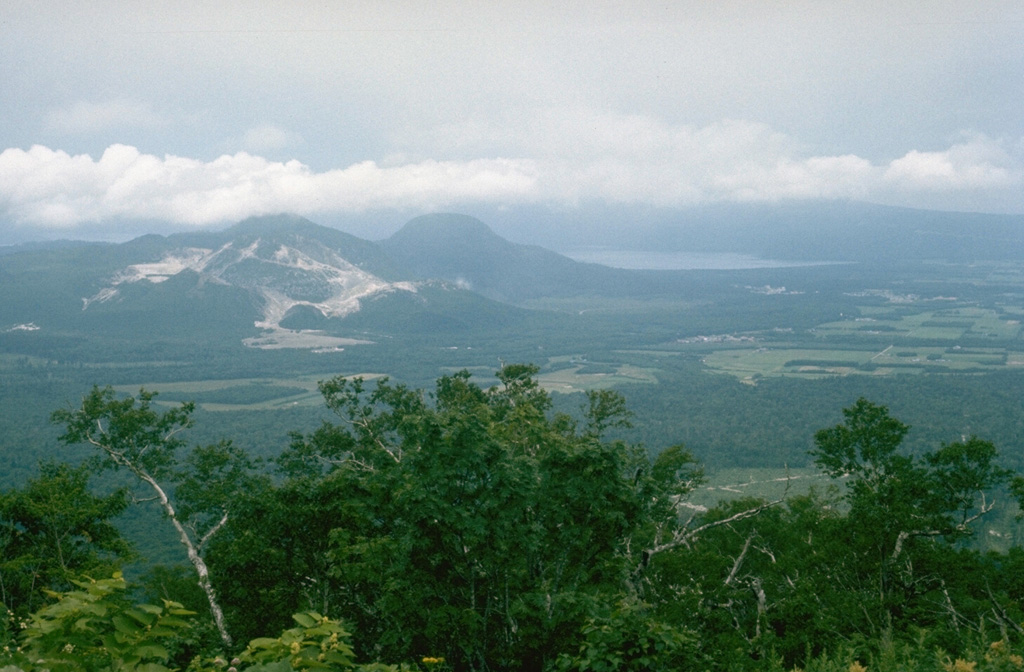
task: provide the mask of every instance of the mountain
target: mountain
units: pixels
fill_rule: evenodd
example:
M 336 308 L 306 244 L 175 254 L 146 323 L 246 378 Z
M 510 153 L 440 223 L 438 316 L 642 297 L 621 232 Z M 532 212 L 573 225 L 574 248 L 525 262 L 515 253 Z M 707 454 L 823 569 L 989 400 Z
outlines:
M 297 218 L 248 220 L 218 236 L 172 237 L 156 247 L 160 254 L 157 261 L 131 264 L 120 271 L 92 296 L 83 298 L 83 310 L 121 298 L 123 290 L 162 284 L 171 279 L 181 279 L 195 292 L 208 283 L 247 291 L 261 310 L 261 317 L 254 325 L 265 330 L 279 330 L 281 320 L 297 306 L 308 306 L 328 318 L 341 317 L 360 309 L 360 300 L 378 294 L 398 291 L 415 292 L 415 286 L 407 282 L 389 282 L 369 270 L 387 267 L 386 261 L 367 243 Z
M 480 220 L 461 214 L 431 214 L 412 219 L 404 227 L 379 244 L 386 253 L 419 278 L 440 278 L 498 301 L 516 303 L 541 297 L 575 296 L 601 294 L 618 294 L 634 285 L 639 274 L 594 264 L 582 263 L 540 247 L 513 243 L 497 235 Z
M 496 230 L 512 238 L 524 238 L 548 248 L 566 252 L 587 249 L 636 250 L 640 251 L 744 254 L 766 259 L 798 261 L 896 262 L 908 259 L 968 263 L 980 260 L 1016 260 L 1024 257 L 1024 215 L 935 211 L 840 200 L 803 200 L 772 203 L 719 203 L 680 208 L 664 208 L 636 205 L 605 205 L 558 210 L 539 207 L 496 210 L 478 213 Z
M 713 251 L 740 251 L 764 258 L 832 261 L 897 263 L 903 260 L 930 260 L 963 263 L 985 260 L 1015 260 L 1024 257 L 1024 216 L 930 211 L 845 201 L 833 202 L 780 202 L 769 207 L 748 205 L 722 205 L 704 208 L 700 220 L 692 220 L 685 226 L 663 226 L 660 233 L 663 244 L 675 249 L 698 242 Z
M 21 339 L 64 339 L 62 352 L 79 347 L 73 344 L 96 336 L 111 340 L 120 348 L 136 349 L 144 342 L 243 344 L 255 349 L 336 349 L 400 335 L 422 334 L 430 337 L 499 328 L 531 320 L 527 311 L 494 301 L 458 282 L 446 282 L 445 266 L 457 265 L 460 252 L 493 268 L 498 258 L 523 259 L 520 248 L 495 236 L 480 222 L 464 222 L 462 231 L 438 227 L 436 241 L 456 251 L 431 266 L 432 261 L 413 263 L 387 247 L 289 215 L 248 219 L 223 231 L 160 236 L 146 235 L 123 244 L 78 245 L 54 244 L 0 256 L 0 280 L 5 290 L 0 300 L 0 331 Z M 538 248 L 530 248 L 531 268 L 539 275 L 545 262 L 557 269 L 572 268 L 577 263 Z M 439 248 L 426 246 L 420 254 L 433 255 Z M 421 233 L 424 240 L 431 238 L 429 227 Z
M 56 243 L 5 249 L 0 258 L 0 338 L 20 344 L 9 351 L 58 353 L 71 358 L 106 338 L 105 350 L 122 349 L 160 360 L 162 346 L 231 348 L 329 350 L 401 336 L 436 339 L 463 333 L 525 333 L 568 317 L 524 309 L 544 298 L 571 308 L 611 301 L 627 307 L 640 299 L 695 306 L 729 297 L 743 318 L 737 324 L 761 324 L 737 296 L 750 292 L 747 284 L 782 286 L 796 281 L 793 273 L 766 270 L 748 283 L 742 272 L 632 271 L 579 262 L 540 247 L 510 242 L 473 217 L 453 213 L 416 217 L 384 241 L 371 242 L 290 214 L 251 218 L 222 231 L 143 236 L 122 244 Z M 902 264 L 913 259 L 963 260 L 1024 258 L 1024 225 L 1015 218 L 904 211 L 879 206 L 790 204 L 773 208 L 703 208 L 704 227 L 695 220 L 675 228 L 657 219 L 644 224 L 665 250 L 746 252 L 768 258 L 802 258 Z M 830 281 L 822 270 L 811 282 L 809 272 L 801 274 L 802 291 L 818 292 Z

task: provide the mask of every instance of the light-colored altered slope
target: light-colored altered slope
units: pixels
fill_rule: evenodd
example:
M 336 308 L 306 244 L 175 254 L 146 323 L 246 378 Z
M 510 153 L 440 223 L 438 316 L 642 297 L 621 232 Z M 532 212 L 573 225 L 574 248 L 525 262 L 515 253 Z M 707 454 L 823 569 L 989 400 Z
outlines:
M 399 291 L 416 292 L 416 284 L 409 282 L 388 282 L 350 263 L 332 250 L 312 241 L 305 241 L 305 249 L 258 239 L 246 244 L 231 242 L 217 249 L 185 248 L 168 253 L 158 262 L 131 265 L 116 274 L 109 284 L 90 297 L 83 299 L 83 311 L 93 304 L 114 300 L 120 296 L 122 285 L 141 282 L 160 283 L 186 271 L 196 272 L 202 281 L 243 288 L 257 294 L 262 304 L 262 319 L 255 322 L 255 326 L 269 332 L 257 339 L 247 339 L 247 344 L 256 347 L 296 347 L 269 344 L 303 342 L 292 337 L 296 333 L 279 325 L 291 309 L 297 306 L 309 306 L 329 318 L 339 318 L 360 310 L 362 300 L 383 293 Z

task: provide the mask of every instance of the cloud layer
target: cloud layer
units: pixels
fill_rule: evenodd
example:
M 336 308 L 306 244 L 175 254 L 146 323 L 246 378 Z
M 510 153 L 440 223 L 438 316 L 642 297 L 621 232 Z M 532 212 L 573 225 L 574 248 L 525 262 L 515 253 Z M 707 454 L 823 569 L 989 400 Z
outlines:
M 306 215 L 359 213 L 382 209 L 429 210 L 477 204 L 502 205 L 541 203 L 567 207 L 582 202 L 633 203 L 675 207 L 718 201 L 769 201 L 812 198 L 845 198 L 923 207 L 955 202 L 1024 205 L 1024 142 L 1002 141 L 975 134 L 939 150 L 911 150 L 883 164 L 853 155 L 822 156 L 809 154 L 793 139 L 760 123 L 729 121 L 698 127 L 666 124 L 650 117 L 595 115 L 536 119 L 531 134 L 496 129 L 458 130 L 460 137 L 476 137 L 479 145 L 470 155 L 493 143 L 515 147 L 518 156 L 440 160 L 393 157 L 384 162 L 361 161 L 340 169 L 316 171 L 296 160 L 276 161 L 243 151 L 206 161 L 173 155 L 155 156 L 123 144 L 110 145 L 98 158 L 37 145 L 25 150 L 13 147 L 0 153 L 0 211 L 6 219 L 24 227 L 71 231 L 83 224 L 113 219 L 161 220 L 187 227 L 205 227 L 260 214 L 287 211 Z M 285 130 L 264 127 L 251 137 L 274 146 L 290 137 Z M 513 138 L 494 138 L 499 133 L 513 133 Z
M 71 230 L 81 224 L 116 218 L 149 219 L 199 226 L 238 220 L 251 215 L 285 211 L 307 214 L 330 212 L 357 212 L 394 207 L 430 209 L 460 202 L 494 202 L 518 200 L 537 190 L 531 162 L 494 159 L 453 162 L 426 161 L 383 169 L 370 160 L 341 169 L 317 173 L 297 161 L 277 162 L 246 153 L 222 156 L 209 162 L 175 156 L 155 157 L 125 145 L 111 145 L 98 160 L 36 145 L 28 150 L 9 149 L 0 154 L 0 206 L 14 222 L 47 228 Z
M 0 241 L 59 235 L 120 236 L 146 228 L 157 231 L 212 226 L 262 212 L 292 211 L 329 220 L 375 221 L 438 208 L 483 212 L 505 205 L 553 206 L 639 204 L 670 207 L 721 201 L 768 201 L 792 198 L 848 198 L 916 207 L 1024 213 L 1024 122 L 1019 101 L 1024 59 L 1024 4 L 1017 0 L 958 1 L 732 0 L 514 2 L 510 3 L 272 0 L 201 3 L 160 0 L 96 0 L 71 11 L 63 0 L 9 0 L 0 9 L 0 209 Z

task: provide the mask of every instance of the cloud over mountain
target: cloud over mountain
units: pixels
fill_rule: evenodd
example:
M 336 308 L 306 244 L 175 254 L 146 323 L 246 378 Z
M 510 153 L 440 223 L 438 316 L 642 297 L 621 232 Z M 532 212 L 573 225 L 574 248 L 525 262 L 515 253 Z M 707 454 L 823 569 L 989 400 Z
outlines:
M 197 226 L 240 219 L 255 214 L 284 211 L 303 213 L 364 210 L 389 207 L 435 208 L 462 201 L 516 200 L 536 190 L 531 162 L 497 159 L 485 159 L 462 162 L 430 161 L 384 168 L 369 160 L 345 168 L 317 173 L 297 161 L 276 162 L 242 152 L 206 162 L 177 156 L 156 157 L 124 145 L 111 145 L 98 160 L 36 145 L 28 150 L 9 149 L 0 154 L 0 206 L 17 221 L 47 228 L 70 229 L 83 222 L 122 217 L 162 220 Z
M 244 3 L 98 2 L 69 13 L 66 1 L 0 2 L 0 62 L 8 65 L 0 82 L 0 219 L 9 241 L 73 230 L 101 236 L 111 226 L 170 221 L 161 231 L 209 226 L 259 213 L 289 211 L 333 219 L 378 219 L 379 213 L 417 214 L 437 209 L 483 212 L 526 204 L 536 208 L 638 204 L 656 208 L 720 202 L 820 198 L 856 199 L 909 207 L 1001 213 L 1024 213 L 1024 123 L 1019 102 L 1024 2 L 999 0 L 980 3 L 811 0 L 771 3 L 752 0 L 609 3 L 394 3 L 353 0 L 341 3 L 261 2 L 257 12 Z
M 532 135 L 515 129 L 476 129 L 477 147 L 469 147 L 466 156 L 482 156 L 487 144 L 508 142 L 490 135 L 514 134 L 511 144 L 520 156 L 457 159 L 393 158 L 383 165 L 369 160 L 319 172 L 296 160 L 275 161 L 243 151 L 206 161 L 173 155 L 155 156 L 128 145 L 112 144 L 96 159 L 37 145 L 25 150 L 14 148 L 0 152 L 0 211 L 22 226 L 72 230 L 81 223 L 120 218 L 163 220 L 191 227 L 203 227 L 256 214 L 289 211 L 304 214 L 368 212 L 379 209 L 427 210 L 479 203 L 492 205 L 546 203 L 564 206 L 582 202 L 633 203 L 675 207 L 709 202 L 836 198 L 869 200 L 921 207 L 953 197 L 972 201 L 1021 201 L 1024 190 L 1024 143 L 1015 144 L 974 134 L 942 150 L 913 150 L 882 164 L 852 154 L 832 156 L 812 155 L 794 139 L 761 123 L 726 121 L 705 126 L 671 125 L 647 116 L 597 115 L 540 117 Z M 263 128 L 264 142 L 284 142 L 281 129 Z

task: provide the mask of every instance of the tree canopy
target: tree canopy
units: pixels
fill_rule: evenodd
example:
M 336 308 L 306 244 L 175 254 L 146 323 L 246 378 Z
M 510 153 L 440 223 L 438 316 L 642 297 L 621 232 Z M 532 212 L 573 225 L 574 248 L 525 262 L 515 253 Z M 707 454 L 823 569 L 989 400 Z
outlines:
M 714 670 L 849 669 L 862 664 L 895 669 L 1017 669 L 1024 628 L 1024 552 L 981 553 L 970 546 L 971 535 L 998 503 L 1024 491 L 1020 478 L 999 465 L 997 448 L 976 436 L 913 455 L 902 447 L 908 428 L 883 406 L 861 399 L 844 411 L 844 422 L 816 433 L 811 456 L 833 485 L 769 500 L 736 497 L 707 510 L 688 501 L 705 476 L 682 444 L 663 449 L 652 459 L 646 447 L 611 437 L 631 422 L 624 399 L 614 391 L 590 392 L 576 415 L 557 413 L 530 365 L 508 365 L 497 373 L 498 384 L 483 389 L 465 371 L 441 377 L 430 392 L 387 381 L 337 377 L 321 382 L 320 391 L 334 417 L 312 432 L 294 434 L 270 470 L 228 442 L 187 448 L 183 437 L 191 422 L 191 404 L 158 409 L 150 392 L 120 399 L 109 389 L 94 388 L 79 407 L 54 414 L 66 429 L 62 441 L 93 446 L 95 459 L 80 468 L 45 464 L 39 480 L 0 496 L 5 558 L 0 570 L 5 601 L 32 617 L 2 631 L 9 660 L 25 669 L 58 669 L 77 660 L 58 645 L 60 636 L 98 661 L 95 669 L 221 669 L 236 655 L 235 669 L 392 669 L 353 661 L 380 661 L 428 670 Z M 135 608 L 120 596 L 122 578 L 104 578 L 129 556 L 111 521 L 131 500 L 154 496 L 186 547 L 200 590 L 197 598 L 170 572 L 160 573 L 160 584 L 182 594 Z M 101 497 L 88 492 L 86 479 L 104 468 L 131 474 L 123 489 Z

